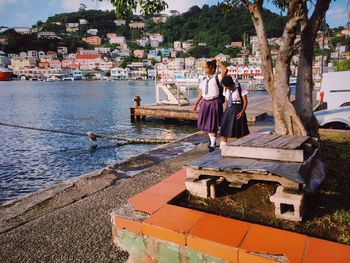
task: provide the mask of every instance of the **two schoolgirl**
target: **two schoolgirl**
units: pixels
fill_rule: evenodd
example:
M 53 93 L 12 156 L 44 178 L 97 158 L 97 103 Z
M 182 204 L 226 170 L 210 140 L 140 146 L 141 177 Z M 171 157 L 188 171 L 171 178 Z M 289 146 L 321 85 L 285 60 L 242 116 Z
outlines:
M 247 91 L 241 88 L 239 84 L 234 82 L 231 76 L 226 76 L 227 72 L 227 68 L 219 61 L 211 60 L 206 62 L 205 72 L 206 76 L 200 83 L 198 96 L 193 107 L 193 111 L 196 111 L 198 105 L 200 106 L 197 124 L 198 128 L 208 133 L 210 141 L 208 146 L 209 152 L 214 151 L 215 147 L 217 133 L 220 127 L 221 142 L 219 146 L 227 144 L 227 138 L 239 138 L 248 134 L 249 132 L 245 112 L 247 105 Z M 220 94 L 220 81 L 222 86 L 225 88 L 224 93 L 225 97 L 224 112 L 222 103 L 219 98 Z M 215 75 L 216 67 L 216 63 L 220 68 L 220 75 Z

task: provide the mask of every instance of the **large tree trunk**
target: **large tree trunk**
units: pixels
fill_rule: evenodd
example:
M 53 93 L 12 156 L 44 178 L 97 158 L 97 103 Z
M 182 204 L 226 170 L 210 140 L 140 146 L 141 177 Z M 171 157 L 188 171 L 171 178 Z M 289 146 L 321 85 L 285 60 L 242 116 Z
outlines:
M 295 107 L 309 135 L 314 136 L 317 134 L 318 124 L 313 112 L 313 79 L 312 75 L 313 55 L 313 49 L 316 35 L 324 16 L 329 7 L 330 0 L 318 0 L 313 13 L 310 19 L 307 18 L 307 7 L 304 5 L 304 17 L 301 28 L 301 46 L 299 59 L 298 72 Z
M 273 72 L 271 54 L 270 48 L 268 44 L 262 14 L 262 8 L 263 0 L 258 0 L 253 3 L 249 3 L 249 1 L 243 0 L 243 4 L 247 7 L 251 15 L 256 31 L 259 42 L 259 46 L 261 54 L 264 79 L 272 103 L 275 122 L 275 130 L 278 135 L 291 135 L 295 134 L 300 135 L 306 135 L 306 131 L 293 105 L 290 100 L 289 78 L 290 74 L 290 61 L 292 56 L 295 51 L 294 42 L 295 39 L 297 26 L 301 18 L 300 13 L 301 4 L 306 2 L 301 0 L 290 1 L 288 9 L 289 11 L 288 21 L 284 30 L 282 44 L 279 49 L 279 53 L 276 65 L 276 71 L 274 75 Z

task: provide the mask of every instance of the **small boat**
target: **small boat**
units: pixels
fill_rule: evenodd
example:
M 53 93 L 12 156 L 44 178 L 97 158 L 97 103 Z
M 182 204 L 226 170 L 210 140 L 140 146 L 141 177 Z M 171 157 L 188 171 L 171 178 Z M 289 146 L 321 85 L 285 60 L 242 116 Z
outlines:
M 64 81 L 74 81 L 74 77 L 72 76 L 65 76 L 61 79 Z
M 0 66 L 0 81 L 8 81 L 12 79 L 13 73 L 11 70 L 2 66 Z
M 255 83 L 248 83 L 245 87 L 246 90 L 257 91 L 266 91 L 266 87 L 265 83 L 261 82 L 257 82 Z

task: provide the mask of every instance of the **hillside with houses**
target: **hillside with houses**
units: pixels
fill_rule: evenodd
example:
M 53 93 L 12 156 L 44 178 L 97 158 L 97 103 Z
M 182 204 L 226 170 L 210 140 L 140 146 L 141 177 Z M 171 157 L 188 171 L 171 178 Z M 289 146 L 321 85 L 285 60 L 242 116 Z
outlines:
M 30 28 L 12 28 L 0 27 L 0 65 L 8 67 L 16 76 L 24 78 L 45 78 L 69 75 L 73 77 L 100 79 L 104 77 L 110 79 L 154 79 L 156 73 L 160 77 L 170 72 L 179 78 L 198 77 L 202 74 L 205 62 L 210 57 L 216 57 L 229 66 L 229 74 L 239 79 L 262 80 L 261 67 L 261 60 L 258 41 L 248 14 L 241 8 L 237 8 L 235 15 L 227 15 L 217 6 L 210 7 L 204 4 L 203 8 L 193 7 L 183 14 L 173 11 L 171 15 L 157 15 L 145 17 L 133 16 L 122 19 L 116 19 L 113 11 L 82 10 L 72 13 L 58 14 L 48 18 L 46 22 L 39 21 Z M 350 58 L 349 45 L 349 27 L 345 28 L 331 29 L 327 27 L 318 33 L 315 49 L 314 72 L 314 79 L 319 79 L 322 71 L 332 71 L 337 64 Z M 276 58 L 281 39 L 277 36 L 281 35 L 284 18 L 265 10 L 267 33 L 270 37 L 269 42 L 272 48 L 272 57 Z M 293 75 L 297 73 L 298 55 L 293 57 L 291 70 Z M 155 66 L 158 62 L 165 65 L 166 70 L 155 71 Z

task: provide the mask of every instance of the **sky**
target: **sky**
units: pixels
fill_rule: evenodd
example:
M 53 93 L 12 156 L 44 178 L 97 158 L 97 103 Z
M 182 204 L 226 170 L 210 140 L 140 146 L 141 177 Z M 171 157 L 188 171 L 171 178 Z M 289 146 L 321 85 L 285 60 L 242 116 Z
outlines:
M 113 7 L 108 0 L 101 2 L 94 0 L 0 0 L 0 26 L 15 27 L 30 27 L 38 21 L 40 20 L 45 22 L 49 16 L 59 13 L 78 11 L 81 3 L 85 4 L 88 9 L 92 9 L 111 10 Z M 350 9 L 350 5 L 348 5 L 349 0 L 337 0 L 332 2 L 326 16 L 326 20 L 330 27 L 332 28 L 340 26 L 345 26 L 349 19 Z M 212 5 L 217 4 L 218 0 L 166 0 L 169 6 L 168 10 L 177 10 L 180 12 L 185 12 L 192 6 L 197 5 L 201 7 L 205 4 Z M 278 13 L 276 9 L 271 5 L 267 4 L 266 7 L 272 11 Z

